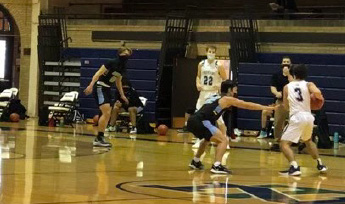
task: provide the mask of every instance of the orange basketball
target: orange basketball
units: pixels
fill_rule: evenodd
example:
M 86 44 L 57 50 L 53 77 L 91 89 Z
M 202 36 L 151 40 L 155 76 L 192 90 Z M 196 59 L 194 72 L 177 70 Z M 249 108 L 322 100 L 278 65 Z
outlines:
M 166 125 L 162 124 L 158 126 L 157 131 L 158 135 L 162 136 L 166 135 L 168 131 L 168 127 Z
M 311 94 L 310 104 L 311 110 L 319 110 L 323 107 L 324 103 L 324 100 L 323 95 L 321 99 L 316 98 L 314 94 Z
M 15 113 L 12 113 L 10 116 L 10 121 L 13 122 L 19 122 L 20 118 L 19 114 Z
M 95 115 L 93 118 L 93 122 L 96 127 L 98 125 L 99 115 Z

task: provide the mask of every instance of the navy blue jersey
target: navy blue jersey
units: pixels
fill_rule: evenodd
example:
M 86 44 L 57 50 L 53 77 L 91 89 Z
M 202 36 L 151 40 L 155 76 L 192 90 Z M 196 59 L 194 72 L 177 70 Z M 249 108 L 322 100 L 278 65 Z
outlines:
M 126 71 L 125 64 L 126 63 L 122 63 L 118 58 L 114 58 L 116 59 L 110 60 L 104 65 L 106 67 L 107 71 L 101 76 L 100 75 L 98 82 L 104 82 L 100 84 L 102 85 L 104 84 L 107 86 L 111 86 L 115 81 L 116 77 L 122 76 L 125 72 Z
M 219 105 L 218 103 L 221 96 L 217 95 L 214 95 L 206 99 L 205 104 L 194 114 L 196 115 L 203 120 L 208 120 L 213 123 L 214 123 L 221 117 L 223 113 L 226 109 L 222 109 Z

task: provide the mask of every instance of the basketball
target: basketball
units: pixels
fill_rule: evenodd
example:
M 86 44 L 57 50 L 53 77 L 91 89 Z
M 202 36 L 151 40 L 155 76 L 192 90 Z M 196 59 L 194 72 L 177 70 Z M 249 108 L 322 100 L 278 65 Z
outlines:
M 310 103 L 311 110 L 320 110 L 324 104 L 324 99 L 322 95 L 322 99 L 317 99 L 314 94 L 311 94 L 311 98 Z
M 19 122 L 20 118 L 20 116 L 16 113 L 12 113 L 10 116 L 10 121 L 13 122 Z
M 168 131 L 168 127 L 166 125 L 162 124 L 158 126 L 157 131 L 158 135 L 163 136 L 165 136 Z
M 93 118 L 93 122 L 96 127 L 98 125 L 99 115 L 95 115 Z

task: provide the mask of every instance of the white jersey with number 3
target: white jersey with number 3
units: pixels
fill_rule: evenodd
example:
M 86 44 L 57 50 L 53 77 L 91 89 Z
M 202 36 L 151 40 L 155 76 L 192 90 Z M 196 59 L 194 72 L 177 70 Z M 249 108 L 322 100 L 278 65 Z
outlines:
M 211 90 L 215 90 L 218 88 L 220 88 L 222 80 L 221 79 L 218 69 L 219 62 L 216 60 L 215 60 L 211 63 L 210 64 L 208 60 L 204 60 L 202 63 L 201 70 L 201 75 L 200 82 L 203 87 L 203 90 L 207 91 Z
M 303 112 L 311 112 L 310 105 L 310 93 L 308 87 L 308 82 L 303 80 L 301 81 L 293 81 L 288 84 L 288 96 L 289 106 L 290 116 Z

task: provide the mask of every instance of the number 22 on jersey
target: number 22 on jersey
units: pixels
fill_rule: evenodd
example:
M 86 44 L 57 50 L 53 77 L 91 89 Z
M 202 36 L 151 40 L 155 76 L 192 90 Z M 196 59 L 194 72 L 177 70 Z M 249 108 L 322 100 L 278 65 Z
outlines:
M 213 84 L 213 77 L 211 76 L 204 76 L 204 80 L 203 84 L 206 85 L 212 86 Z

